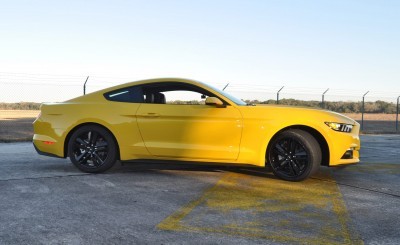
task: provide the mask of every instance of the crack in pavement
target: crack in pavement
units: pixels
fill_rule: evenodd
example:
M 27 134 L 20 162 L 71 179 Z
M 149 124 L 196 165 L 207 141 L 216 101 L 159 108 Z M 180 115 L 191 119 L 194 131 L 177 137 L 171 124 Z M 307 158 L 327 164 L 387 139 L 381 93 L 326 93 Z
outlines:
M 66 175 L 48 176 L 34 177 L 18 178 L 4 179 L 0 179 L 0 182 L 14 181 L 21 180 L 28 180 L 45 179 L 60 178 L 69 177 L 82 176 L 93 175 L 95 174 L 87 173 L 84 173 L 80 174 Z
M 313 179 L 326 182 L 334 183 L 338 185 L 350 187 L 357 189 L 358 189 L 362 190 L 386 195 L 391 196 L 396 198 L 400 198 L 400 195 L 389 193 L 372 189 L 364 188 L 366 187 L 361 187 L 353 185 L 342 183 L 334 181 L 322 179 L 314 177 L 309 177 L 312 179 Z

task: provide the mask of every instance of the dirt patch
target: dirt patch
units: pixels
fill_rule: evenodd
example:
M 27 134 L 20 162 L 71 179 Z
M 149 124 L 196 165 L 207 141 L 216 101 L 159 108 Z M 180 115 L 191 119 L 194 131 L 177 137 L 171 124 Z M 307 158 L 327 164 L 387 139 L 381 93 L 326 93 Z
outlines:
M 5 142 L 24 141 L 28 141 L 32 140 L 33 134 L 33 126 L 32 124 L 35 119 L 36 118 L 20 118 L 16 119 L 0 119 L 0 142 Z
M 367 134 L 389 134 L 398 133 L 400 132 L 396 132 L 396 114 L 392 114 L 370 113 L 365 113 L 364 116 L 363 128 L 362 133 Z M 361 126 L 362 122 L 361 120 L 362 118 L 362 114 L 360 113 L 342 113 L 345 115 L 357 121 Z M 400 130 L 400 125 L 398 125 L 398 129 Z
M 375 121 L 391 121 L 395 122 L 396 118 L 396 114 L 391 114 L 373 113 L 365 113 L 364 116 L 364 120 L 370 121 L 368 120 Z M 355 120 L 361 120 L 362 116 L 362 114 L 360 113 L 341 113 Z
M 23 118 L 35 118 L 39 115 L 40 111 L 38 110 L 0 110 L 0 120 L 5 120 Z
M 395 121 L 381 120 L 365 120 L 364 118 L 364 121 L 362 133 L 367 134 L 395 134 L 396 132 L 396 123 Z M 360 124 L 361 126 L 361 120 L 357 120 Z M 400 129 L 400 124 L 399 126 L 399 131 Z
M 40 112 L 41 111 L 35 110 L 0 110 L 0 142 L 28 141 L 32 140 L 33 134 L 33 128 L 32 124 L 33 122 Z

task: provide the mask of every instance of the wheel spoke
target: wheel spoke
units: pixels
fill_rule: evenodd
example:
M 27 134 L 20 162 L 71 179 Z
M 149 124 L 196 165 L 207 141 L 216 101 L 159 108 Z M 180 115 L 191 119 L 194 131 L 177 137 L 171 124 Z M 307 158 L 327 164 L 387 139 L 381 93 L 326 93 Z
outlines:
M 91 131 L 88 133 L 88 137 L 89 143 L 90 144 L 94 145 L 96 142 L 98 138 L 98 132 L 96 131 Z
M 286 171 L 286 175 L 287 174 L 291 176 L 294 176 L 295 174 L 295 173 L 294 169 L 290 161 L 287 162 L 290 163 L 286 165 L 288 166 L 287 169 L 289 171 Z
M 102 152 L 107 151 L 108 147 L 108 143 L 105 141 L 100 142 L 96 143 L 96 149 L 98 152 Z
M 83 140 L 81 138 L 77 138 L 76 141 L 82 145 L 87 145 L 87 143 Z
M 75 148 L 73 149 L 77 149 L 84 150 L 86 149 L 85 145 L 83 145 L 77 142 L 74 142 L 74 144 Z
M 102 160 L 99 155 L 95 152 L 94 152 L 92 156 L 93 156 L 92 159 L 93 163 L 97 166 L 99 166 L 103 164 L 104 164 L 103 158 Z
M 290 162 L 291 169 L 292 169 L 295 176 L 298 176 L 301 172 L 301 171 L 297 164 L 293 161 Z
M 74 143 L 75 146 L 80 149 L 85 149 L 86 145 L 88 144 L 80 138 L 77 138 L 75 142 Z
M 279 159 L 275 166 L 277 169 L 283 169 L 288 163 L 288 161 L 284 158 L 283 157 L 280 161 Z
M 282 156 L 286 155 L 286 150 L 280 145 L 278 144 L 277 143 L 273 149 L 275 153 Z
M 288 145 L 288 149 L 291 154 L 292 154 L 294 153 L 296 148 L 297 142 L 295 141 L 291 138 L 287 141 L 289 141 Z
M 295 156 L 300 155 L 306 155 L 307 153 L 302 147 L 298 149 L 294 154 Z
M 298 160 L 304 161 L 308 159 L 308 157 L 307 153 L 303 150 L 304 151 L 299 152 L 294 155 L 295 159 Z
M 302 161 L 294 160 L 294 162 L 301 172 L 302 171 L 303 171 L 306 165 L 306 162 Z
M 90 154 L 86 151 L 85 151 L 75 159 L 80 163 L 83 164 L 86 159 L 87 161 L 87 158 L 89 155 Z

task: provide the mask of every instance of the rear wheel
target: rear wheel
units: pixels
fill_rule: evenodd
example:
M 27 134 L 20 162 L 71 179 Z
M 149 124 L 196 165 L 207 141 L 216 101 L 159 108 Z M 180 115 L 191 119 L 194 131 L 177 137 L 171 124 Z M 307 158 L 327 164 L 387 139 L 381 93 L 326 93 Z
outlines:
M 110 132 L 100 126 L 92 125 L 87 125 L 78 129 L 72 134 L 68 143 L 68 155 L 71 161 L 76 167 L 85 172 L 96 173 L 106 171 L 114 165 L 117 159 L 117 149 L 115 141 Z
M 307 178 L 318 170 L 321 162 L 321 150 L 319 144 L 313 136 L 307 132 L 297 129 L 292 129 L 283 132 L 278 135 L 271 141 L 269 149 L 267 153 L 266 160 L 270 165 L 275 175 L 282 179 L 292 181 L 300 181 Z

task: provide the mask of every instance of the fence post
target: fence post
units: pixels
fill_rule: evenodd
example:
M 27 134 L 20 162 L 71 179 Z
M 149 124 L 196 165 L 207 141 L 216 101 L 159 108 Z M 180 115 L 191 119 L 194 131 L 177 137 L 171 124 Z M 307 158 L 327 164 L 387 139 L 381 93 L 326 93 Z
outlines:
M 86 93 L 86 84 L 89 78 L 89 76 L 87 76 L 85 83 L 84 81 L 83 92 L 84 96 Z
M 398 122 L 399 108 L 399 100 L 400 96 L 398 96 L 397 99 L 396 114 L 396 134 L 398 131 Z
M 329 88 L 324 91 L 326 92 L 323 92 L 322 97 L 322 108 L 325 109 L 324 99 L 324 95 L 325 95 L 327 91 L 328 93 Z
M 279 104 L 279 95 L 280 91 L 285 87 L 283 86 L 278 90 L 277 95 L 277 104 Z
M 361 131 L 363 131 L 364 121 L 364 100 L 365 96 L 370 92 L 368 91 L 363 95 L 362 100 L 362 114 L 361 127 Z
M 229 81 L 224 87 L 222 90 L 224 91 L 229 85 Z

